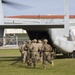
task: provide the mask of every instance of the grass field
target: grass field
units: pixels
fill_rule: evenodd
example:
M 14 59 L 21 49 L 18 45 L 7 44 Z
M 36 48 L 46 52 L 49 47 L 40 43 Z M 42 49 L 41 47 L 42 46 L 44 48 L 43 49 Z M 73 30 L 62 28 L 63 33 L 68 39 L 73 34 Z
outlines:
M 22 63 L 19 59 L 20 59 L 20 54 L 19 50 L 0 50 L 0 75 L 75 75 L 75 59 L 73 58 L 57 58 L 53 60 L 55 64 L 55 66 L 53 67 L 49 64 L 47 62 L 47 69 L 44 70 L 42 67 L 42 64 L 41 63 L 37 63 L 37 67 L 34 69 L 33 67 L 29 68 L 28 68 L 26 64 L 24 66 Z

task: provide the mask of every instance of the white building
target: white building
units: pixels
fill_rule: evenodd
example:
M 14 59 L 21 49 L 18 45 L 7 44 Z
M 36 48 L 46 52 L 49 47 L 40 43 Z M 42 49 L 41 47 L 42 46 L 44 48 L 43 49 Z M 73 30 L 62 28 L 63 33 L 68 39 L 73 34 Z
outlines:
M 26 31 L 22 29 L 18 29 L 17 28 L 13 29 L 6 29 L 4 30 L 4 34 L 26 34 Z
M 28 40 L 29 38 L 26 31 L 20 28 L 21 29 L 16 28 L 14 29 L 5 29 L 4 32 L 4 45 L 15 44 L 19 44 L 21 42 Z

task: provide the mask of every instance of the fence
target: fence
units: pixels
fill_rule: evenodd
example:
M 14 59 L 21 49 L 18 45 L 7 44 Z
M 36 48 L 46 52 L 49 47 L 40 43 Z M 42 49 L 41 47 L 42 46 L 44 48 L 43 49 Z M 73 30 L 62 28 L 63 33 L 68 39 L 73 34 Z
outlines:
M 30 39 L 27 37 L 19 37 L 15 36 L 17 37 L 6 38 L 8 37 L 0 38 L 0 46 L 7 45 L 18 45 L 24 41 L 26 41 Z

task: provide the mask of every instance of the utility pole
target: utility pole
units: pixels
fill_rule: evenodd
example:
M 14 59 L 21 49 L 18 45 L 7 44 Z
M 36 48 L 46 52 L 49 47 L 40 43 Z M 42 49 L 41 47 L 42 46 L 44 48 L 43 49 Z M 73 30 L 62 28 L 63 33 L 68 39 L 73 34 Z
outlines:
M 64 33 L 65 37 L 69 37 L 69 27 L 70 29 L 69 20 L 69 15 L 68 6 L 69 0 L 64 0 Z

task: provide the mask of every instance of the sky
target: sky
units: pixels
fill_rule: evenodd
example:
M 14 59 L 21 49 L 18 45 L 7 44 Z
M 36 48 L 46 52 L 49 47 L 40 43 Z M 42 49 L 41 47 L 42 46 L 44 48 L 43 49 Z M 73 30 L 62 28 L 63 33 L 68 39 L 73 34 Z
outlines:
M 15 15 L 13 16 L 18 15 L 50 15 L 48 14 L 57 15 L 63 15 L 64 13 L 64 0 L 5 0 L 8 1 L 16 3 L 23 5 L 25 6 L 21 6 L 23 7 L 17 5 L 17 6 L 14 5 L 13 7 L 10 3 L 10 5 L 2 3 L 4 4 L 2 4 L 3 6 L 3 12 L 4 16 L 11 16 Z M 69 13 L 71 15 L 75 15 L 75 0 L 67 0 L 70 2 L 68 3 Z

